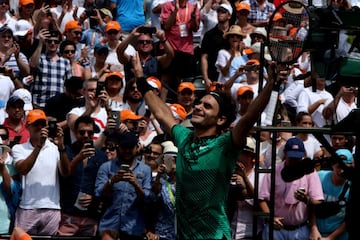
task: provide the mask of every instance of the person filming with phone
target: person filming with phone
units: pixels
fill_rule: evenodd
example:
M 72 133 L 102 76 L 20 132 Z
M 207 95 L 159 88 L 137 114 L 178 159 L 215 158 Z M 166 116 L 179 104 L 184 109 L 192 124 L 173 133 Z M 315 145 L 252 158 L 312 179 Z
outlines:
M 142 236 L 145 225 L 145 221 L 144 206 L 145 208 L 150 194 L 151 184 L 151 171 L 150 167 L 140 160 L 136 158 L 139 144 L 138 146 L 139 139 L 135 133 L 128 131 L 123 133 L 115 132 L 108 136 L 116 141 L 118 157 L 111 161 L 104 163 L 100 168 L 97 175 L 95 186 L 95 195 L 103 201 L 104 212 L 99 223 L 99 230 L 100 232 L 106 229 L 113 229 L 119 231 L 121 240 L 143 240 Z
M 101 164 L 108 160 L 104 152 L 93 146 L 93 139 L 95 124 L 94 120 L 89 116 L 81 116 L 76 119 L 74 127 L 76 140 L 73 144 L 67 145 L 65 150 L 70 162 L 70 176 L 61 179 L 61 193 L 62 197 L 61 202 L 62 205 L 61 220 L 59 227 L 58 234 L 62 236 L 95 236 L 96 234 L 98 220 L 97 217 L 97 211 L 98 207 L 94 197 L 94 191 L 97 172 Z
M 60 219 L 60 196 L 59 173 L 63 176 L 69 176 L 70 164 L 66 154 L 63 139 L 64 135 L 62 129 L 58 124 L 56 127 L 56 136 L 49 138 L 49 133 L 47 117 L 43 111 L 39 109 L 29 111 L 26 117 L 26 127 L 29 131 L 30 137 L 28 141 L 24 143 L 15 145 L 12 149 L 12 153 L 14 158 L 15 167 L 21 176 L 23 184 L 22 189 L 22 194 L 19 206 L 16 212 L 15 226 L 20 227 L 29 234 L 38 235 L 56 235 Z

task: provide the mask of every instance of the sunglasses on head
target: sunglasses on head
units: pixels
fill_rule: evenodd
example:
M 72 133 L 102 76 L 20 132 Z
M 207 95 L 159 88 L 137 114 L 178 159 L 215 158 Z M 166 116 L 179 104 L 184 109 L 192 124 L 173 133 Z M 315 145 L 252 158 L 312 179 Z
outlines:
M 54 43 L 54 44 L 58 44 L 61 42 L 58 40 L 52 39 L 48 39 L 45 41 L 49 44 Z
M 67 54 L 71 53 L 74 54 L 75 52 L 75 50 L 64 50 L 64 53 Z
M 151 44 L 152 42 L 152 40 L 138 40 L 137 43 L 140 44 L 145 44 L 143 45 L 147 44 Z
M 94 131 L 92 130 L 78 130 L 79 134 L 82 136 L 84 136 L 86 132 L 88 135 L 89 136 L 90 136 L 94 135 Z

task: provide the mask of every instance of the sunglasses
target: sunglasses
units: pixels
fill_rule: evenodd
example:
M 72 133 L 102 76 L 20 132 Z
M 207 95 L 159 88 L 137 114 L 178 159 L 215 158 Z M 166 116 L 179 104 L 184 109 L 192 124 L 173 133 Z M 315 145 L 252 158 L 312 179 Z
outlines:
M 0 134 L 1 139 L 3 140 L 7 140 L 9 136 L 6 134 Z
M 54 43 L 54 44 L 58 44 L 61 42 L 59 40 L 49 39 L 48 39 L 45 41 L 49 44 Z
M 76 35 L 82 35 L 82 32 L 80 31 L 74 31 L 73 33 Z
M 7 1 L 0 1 L 0 5 L 9 5 L 9 2 Z
M 129 88 L 130 91 L 134 91 L 138 89 L 136 86 L 133 86 Z
M 144 44 L 145 45 L 153 43 L 152 42 L 152 40 L 138 40 L 137 43 L 140 44 Z
M 116 150 L 116 146 L 105 146 L 103 149 L 103 151 L 110 150 L 108 151 L 112 151 L 111 152 Z
M 218 10 L 217 8 L 217 13 L 224 13 L 224 14 L 229 12 L 227 10 L 223 8 L 219 8 Z
M 115 30 L 114 30 L 111 30 L 107 31 L 107 33 L 108 35 L 117 34 L 120 32 Z
M 75 50 L 64 50 L 64 53 L 67 54 L 71 53 L 74 54 L 75 52 Z
M 94 135 L 94 131 L 92 130 L 78 130 L 79 134 L 82 136 L 84 136 L 86 132 L 88 135 L 89 136 L 90 136 Z
M 47 125 L 45 120 L 38 120 L 34 122 L 31 124 L 31 125 L 35 127 L 45 127 Z

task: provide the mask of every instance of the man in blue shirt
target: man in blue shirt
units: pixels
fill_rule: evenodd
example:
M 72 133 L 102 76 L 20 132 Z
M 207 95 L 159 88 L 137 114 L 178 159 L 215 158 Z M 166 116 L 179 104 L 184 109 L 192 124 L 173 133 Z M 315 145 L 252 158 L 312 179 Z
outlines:
M 142 240 L 142 235 L 145 225 L 144 207 L 149 197 L 151 186 L 151 168 L 136 158 L 139 140 L 136 134 L 132 132 L 126 132 L 122 133 L 116 132 L 111 134 L 113 139 L 117 139 L 118 151 L 118 158 L 103 164 L 98 171 L 95 187 L 95 195 L 101 198 L 104 204 L 104 212 L 100 220 L 99 227 L 100 232 L 106 229 L 114 229 L 120 231 L 120 240 Z

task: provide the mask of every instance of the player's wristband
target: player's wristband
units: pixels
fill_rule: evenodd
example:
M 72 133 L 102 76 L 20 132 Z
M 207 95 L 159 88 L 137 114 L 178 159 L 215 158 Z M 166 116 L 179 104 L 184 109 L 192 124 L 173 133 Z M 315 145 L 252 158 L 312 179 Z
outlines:
M 146 93 L 147 92 L 153 89 L 147 82 L 145 78 L 143 77 L 139 78 L 137 78 L 136 85 L 137 83 L 137 88 L 139 91 L 144 96 Z

